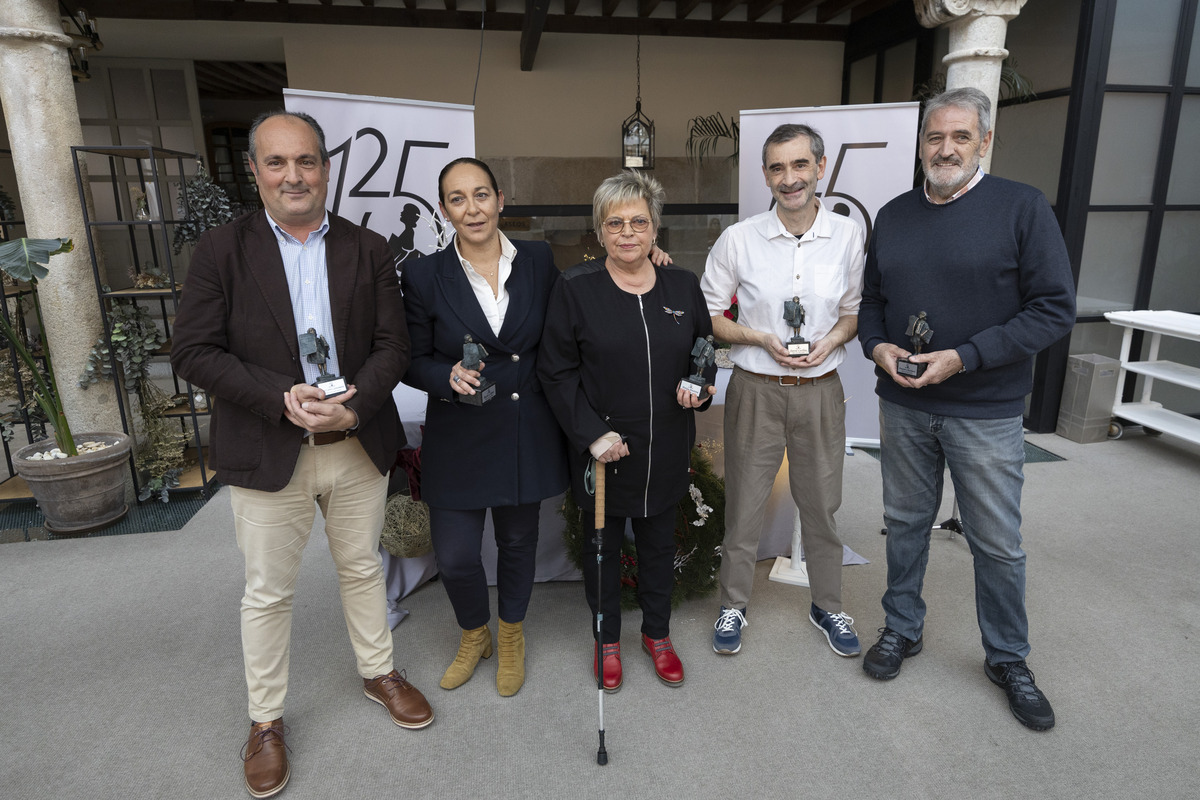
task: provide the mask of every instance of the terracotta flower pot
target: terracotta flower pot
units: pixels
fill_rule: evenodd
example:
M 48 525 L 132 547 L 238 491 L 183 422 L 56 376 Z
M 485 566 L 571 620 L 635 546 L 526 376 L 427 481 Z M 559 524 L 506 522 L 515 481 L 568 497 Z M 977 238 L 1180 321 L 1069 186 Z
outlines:
M 53 440 L 44 440 L 22 448 L 13 455 L 14 469 L 27 483 L 44 517 L 46 530 L 54 534 L 75 535 L 102 529 L 120 520 L 128 511 L 125 495 L 125 480 L 131 441 L 124 433 L 99 432 L 76 434 L 76 443 L 101 441 L 113 445 L 100 451 L 67 458 L 48 460 L 28 460 L 29 455 L 52 450 L 57 446 Z

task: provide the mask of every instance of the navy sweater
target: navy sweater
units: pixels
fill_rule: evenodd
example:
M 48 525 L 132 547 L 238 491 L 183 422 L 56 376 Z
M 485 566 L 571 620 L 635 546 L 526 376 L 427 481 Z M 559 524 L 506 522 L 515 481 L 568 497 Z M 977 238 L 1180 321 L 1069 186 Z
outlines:
M 1074 282 L 1065 245 L 1053 212 L 1040 190 L 990 175 L 958 199 L 946 205 L 930 204 L 920 187 L 894 198 L 879 211 L 867 257 L 858 335 L 867 358 L 878 344 L 888 341 L 909 350 L 912 346 L 905 333 L 910 316 L 926 310 L 933 337 L 924 352 L 955 348 L 967 371 L 918 390 L 901 387 L 877 366 L 877 394 L 883 399 L 933 414 L 980 419 L 1016 416 L 1024 413 L 1024 398 L 1032 390 L 1032 360 L 1035 354 L 1070 333 L 1075 319 Z

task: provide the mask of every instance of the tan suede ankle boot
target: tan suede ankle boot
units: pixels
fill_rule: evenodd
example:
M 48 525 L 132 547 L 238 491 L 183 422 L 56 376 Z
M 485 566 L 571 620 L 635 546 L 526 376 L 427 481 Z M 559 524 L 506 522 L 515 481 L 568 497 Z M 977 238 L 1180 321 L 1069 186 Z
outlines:
M 497 688 L 500 695 L 506 697 L 515 695 L 523 685 L 525 677 L 525 644 L 522 622 L 509 623 L 500 619 L 497 641 L 499 650 L 497 677 Z
M 490 657 L 493 651 L 490 630 L 486 625 L 470 630 L 463 630 L 457 655 L 445 672 L 440 682 L 440 686 L 445 689 L 454 689 L 467 682 L 471 677 L 480 659 Z

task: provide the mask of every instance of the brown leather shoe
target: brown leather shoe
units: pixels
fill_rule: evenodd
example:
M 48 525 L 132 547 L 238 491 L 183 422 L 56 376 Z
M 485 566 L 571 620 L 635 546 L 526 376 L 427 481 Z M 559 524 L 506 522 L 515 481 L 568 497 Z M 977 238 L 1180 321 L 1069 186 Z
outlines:
M 290 768 L 287 756 L 282 717 L 273 721 L 252 724 L 249 738 L 243 750 L 245 784 L 250 795 L 256 798 L 267 798 L 279 793 L 286 785 L 290 776 Z
M 410 729 L 420 729 L 432 723 L 434 716 L 431 708 L 424 696 L 406 680 L 404 673 L 393 670 L 389 673 L 370 679 L 364 679 L 364 694 L 370 699 L 384 706 L 388 711 L 395 724 Z

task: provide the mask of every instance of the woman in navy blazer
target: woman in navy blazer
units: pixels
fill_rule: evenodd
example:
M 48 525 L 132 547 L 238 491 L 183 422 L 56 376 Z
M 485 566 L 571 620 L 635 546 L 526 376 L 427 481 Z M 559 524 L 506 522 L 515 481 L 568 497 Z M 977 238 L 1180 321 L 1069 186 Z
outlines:
M 413 357 L 403 382 L 429 393 L 422 451 L 422 497 L 430 507 L 432 539 L 440 573 L 462 631 L 458 653 L 439 684 L 446 689 L 457 688 L 471 677 L 479 660 L 492 654 L 488 589 L 480 552 L 486 511 L 491 508 L 498 552 L 497 575 L 499 621 L 497 687 L 501 696 L 513 696 L 525 682 L 523 622 L 532 590 L 541 500 L 563 492 L 568 482 L 564 438 L 543 394 L 537 374 L 538 351 L 549 293 L 559 275 L 549 247 L 545 242 L 511 242 L 497 228 L 504 197 L 486 163 L 462 157 L 445 166 L 439 177 L 440 210 L 456 231 L 454 242 L 439 253 L 404 265 L 401 279 Z M 464 337 L 468 336 L 487 351 L 478 370 L 462 365 Z M 484 378 L 494 383 L 494 395 L 481 404 L 477 390 Z

